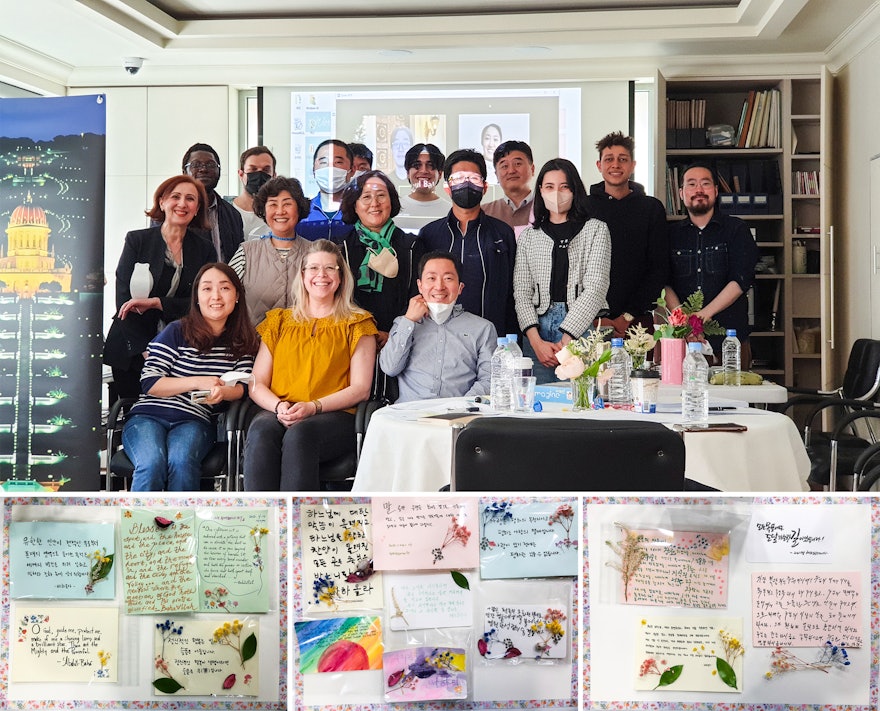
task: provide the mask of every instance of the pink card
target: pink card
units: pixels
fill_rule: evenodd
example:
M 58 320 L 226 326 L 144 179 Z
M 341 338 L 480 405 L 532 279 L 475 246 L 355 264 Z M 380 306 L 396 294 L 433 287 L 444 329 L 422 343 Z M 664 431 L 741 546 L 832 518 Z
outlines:
M 609 565 L 619 572 L 622 601 L 628 604 L 687 607 L 709 609 L 725 608 L 727 603 L 729 546 L 729 536 L 725 533 L 652 529 L 629 529 L 619 526 L 621 534 L 617 541 L 610 541 L 609 545 L 615 554 Z
M 859 572 L 814 572 L 768 573 L 752 573 L 753 644 L 758 647 L 804 647 L 823 646 L 827 640 L 836 645 L 844 644 L 848 647 L 861 647 L 863 642 L 861 578 Z
M 374 566 L 375 570 L 454 570 L 476 568 L 479 563 L 479 531 L 478 500 L 449 497 L 435 498 L 392 498 L 374 497 L 372 505 Z

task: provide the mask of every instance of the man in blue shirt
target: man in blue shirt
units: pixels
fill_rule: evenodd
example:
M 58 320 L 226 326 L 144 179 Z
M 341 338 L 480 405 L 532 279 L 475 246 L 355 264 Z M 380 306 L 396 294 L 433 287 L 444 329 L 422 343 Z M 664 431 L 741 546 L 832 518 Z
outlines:
M 459 278 L 460 264 L 456 256 L 440 251 L 425 254 L 420 263 L 419 293 L 410 300 L 406 314 L 395 319 L 387 343 L 380 352 L 379 363 L 385 374 L 398 377 L 399 393 L 398 402 L 432 398 L 485 395 L 489 393 L 492 355 L 497 341 L 495 328 L 489 321 L 465 311 L 456 302 L 464 287 Z
M 688 212 L 688 218 L 673 225 L 670 231 L 670 283 L 667 287 L 666 299 L 669 308 L 673 309 L 700 288 L 704 295 L 703 308 L 696 314 L 704 320 L 714 318 L 726 329 L 735 329 L 742 346 L 742 368 L 747 369 L 752 359 L 748 337 L 749 332 L 747 292 L 754 280 L 754 270 L 760 253 L 747 225 L 739 218 L 722 214 L 716 210 L 717 182 L 714 172 L 708 165 L 692 164 L 682 174 L 681 198 Z M 708 337 L 716 358 L 720 358 L 722 336 Z
M 343 141 L 336 139 L 328 139 L 319 144 L 313 156 L 313 175 L 319 187 L 319 192 L 311 201 L 310 213 L 297 224 L 296 233 L 306 240 L 328 239 L 340 245 L 348 234 L 354 230 L 354 225 L 343 223 L 340 205 L 343 191 L 353 174 L 353 157 L 350 147 Z

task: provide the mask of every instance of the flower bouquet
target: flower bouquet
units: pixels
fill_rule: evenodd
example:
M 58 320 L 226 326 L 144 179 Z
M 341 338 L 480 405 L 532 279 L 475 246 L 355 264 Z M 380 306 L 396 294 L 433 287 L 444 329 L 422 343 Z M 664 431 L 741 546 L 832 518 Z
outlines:
M 664 288 L 656 302 L 657 308 L 654 313 L 662 318 L 664 322 L 655 326 L 654 341 L 664 338 L 677 338 L 689 341 L 696 341 L 703 340 L 706 335 L 725 335 L 726 331 L 715 319 L 702 320 L 697 314 L 703 307 L 704 293 L 699 289 L 688 297 L 681 305 L 672 310 L 667 307 Z
M 633 364 L 633 369 L 637 370 L 644 367 L 647 352 L 654 347 L 654 336 L 645 329 L 642 325 L 637 323 L 629 327 L 626 332 L 627 339 L 624 342 L 624 349 L 631 356 Z
M 571 380 L 573 391 L 573 406 L 575 411 L 590 409 L 594 404 L 596 381 L 601 366 L 611 358 L 611 351 L 603 346 L 605 335 L 612 329 L 600 328 L 580 338 L 572 340 L 555 355 L 560 364 L 554 371 L 559 380 Z

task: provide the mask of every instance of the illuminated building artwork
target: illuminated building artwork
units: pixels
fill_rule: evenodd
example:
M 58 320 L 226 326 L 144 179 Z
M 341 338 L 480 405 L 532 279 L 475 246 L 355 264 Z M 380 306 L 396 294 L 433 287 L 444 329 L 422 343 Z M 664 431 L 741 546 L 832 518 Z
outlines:
M 6 491 L 65 490 L 94 490 L 100 488 L 99 451 L 101 440 L 101 366 L 103 311 L 104 117 L 103 97 L 65 97 L 57 99 L 0 99 L 0 243 L 0 487 Z

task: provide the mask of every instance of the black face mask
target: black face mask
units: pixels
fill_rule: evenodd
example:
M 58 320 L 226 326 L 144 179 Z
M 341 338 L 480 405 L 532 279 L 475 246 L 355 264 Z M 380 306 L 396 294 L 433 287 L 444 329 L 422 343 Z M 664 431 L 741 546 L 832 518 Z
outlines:
M 452 187 L 450 191 L 452 201 L 458 206 L 464 209 L 471 209 L 479 205 L 483 196 L 483 188 L 476 186 L 469 182 L 464 182 L 462 184 Z
M 251 195 L 255 195 L 264 184 L 270 180 L 272 176 L 269 175 L 263 171 L 257 171 L 246 174 L 247 181 L 245 187 L 246 191 Z

